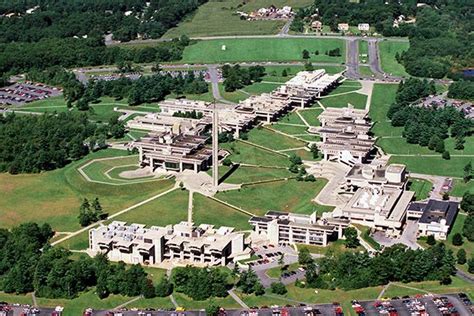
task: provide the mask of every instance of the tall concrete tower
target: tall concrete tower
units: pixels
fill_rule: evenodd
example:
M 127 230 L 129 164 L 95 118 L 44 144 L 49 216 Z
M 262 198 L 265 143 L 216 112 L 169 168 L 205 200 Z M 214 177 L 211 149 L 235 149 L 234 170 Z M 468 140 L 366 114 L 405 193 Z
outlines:
M 218 110 L 217 110 L 215 101 L 214 100 L 213 106 L 212 127 L 212 164 L 213 182 L 213 186 L 216 190 L 218 186 L 219 175 L 218 174 Z

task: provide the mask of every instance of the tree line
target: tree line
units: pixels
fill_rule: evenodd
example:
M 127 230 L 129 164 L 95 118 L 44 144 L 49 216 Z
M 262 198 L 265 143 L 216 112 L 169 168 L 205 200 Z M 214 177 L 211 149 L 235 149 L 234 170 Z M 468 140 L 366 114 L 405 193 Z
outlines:
M 415 144 L 434 150 L 442 154 L 443 158 L 450 159 L 450 154 L 445 148 L 445 139 L 452 136 L 455 140 L 455 149 L 460 150 L 464 149 L 465 138 L 471 135 L 472 121 L 464 116 L 464 114 L 451 106 L 439 108 L 433 107 L 428 108 L 420 106 L 412 105 L 422 98 L 435 93 L 434 83 L 414 78 L 411 78 L 399 84 L 396 96 L 396 101 L 390 107 L 387 115 L 391 122 L 392 126 L 404 126 L 403 136 L 408 143 Z
M 227 64 L 222 67 L 222 75 L 224 79 L 224 88 L 226 92 L 232 92 L 242 88 L 256 82 L 260 82 L 265 74 L 265 68 L 259 65 L 247 67 L 247 68 L 242 67 L 238 64 L 233 66 Z
M 474 99 L 474 81 L 467 81 L 461 80 L 459 81 L 453 82 L 449 87 L 448 93 L 448 97 L 458 99 L 469 100 L 473 101 Z
M 106 34 L 112 34 L 115 40 L 128 41 L 138 38 L 139 33 L 142 38 L 159 38 L 169 29 L 175 26 L 188 14 L 194 11 L 208 0 L 189 0 L 185 1 L 163 0 L 151 0 L 147 6 L 144 1 L 136 0 L 84 0 L 80 1 L 54 0 L 13 0 L 0 3 L 0 15 L 14 14 L 7 18 L 2 18 L 0 25 L 0 42 L 6 43 L 15 42 L 35 42 L 44 38 L 95 37 L 101 37 Z M 27 14 L 26 10 L 34 8 L 34 11 Z

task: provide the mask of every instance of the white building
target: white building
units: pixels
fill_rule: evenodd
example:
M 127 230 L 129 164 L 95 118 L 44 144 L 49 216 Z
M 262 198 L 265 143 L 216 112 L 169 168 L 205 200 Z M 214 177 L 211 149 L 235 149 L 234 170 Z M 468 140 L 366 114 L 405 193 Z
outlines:
M 426 202 L 412 202 L 408 208 L 407 215 L 408 218 L 419 219 L 418 224 L 418 237 L 433 235 L 438 240 L 446 240 L 450 230 L 457 216 L 459 205 L 457 202 L 447 201 L 440 201 L 431 199 Z
M 342 237 L 344 228 L 348 227 L 349 222 L 347 220 L 331 219 L 324 219 L 318 220 L 316 212 L 310 215 L 273 211 L 269 211 L 262 217 L 258 216 L 252 217 L 249 221 L 254 227 L 255 232 L 260 235 L 264 235 L 269 242 L 275 245 L 282 244 L 301 244 L 327 246 L 328 242 Z
M 338 30 L 342 32 L 345 32 L 349 30 L 349 24 L 347 23 L 338 23 Z
M 153 226 L 147 229 L 145 225 L 137 224 L 128 225 L 124 222 L 115 221 L 108 225 L 94 228 L 89 231 L 89 248 L 92 253 L 105 253 L 110 261 L 123 261 L 130 264 L 158 265 L 166 260 L 175 264 L 184 265 L 188 264 L 200 266 L 223 266 L 237 258 L 248 255 L 245 248 L 243 233 L 234 232 L 234 228 L 228 227 L 221 227 L 215 230 L 213 225 L 202 224 L 197 227 L 187 222 L 182 222 L 176 225 L 170 225 L 163 227 Z
M 368 32 L 370 29 L 370 25 L 367 23 L 359 23 L 358 26 L 358 30 L 362 32 Z

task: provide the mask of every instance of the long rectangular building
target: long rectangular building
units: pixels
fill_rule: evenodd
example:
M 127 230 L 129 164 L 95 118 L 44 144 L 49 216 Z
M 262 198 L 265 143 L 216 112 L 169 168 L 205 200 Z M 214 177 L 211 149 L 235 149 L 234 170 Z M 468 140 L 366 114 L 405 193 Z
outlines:
M 172 132 L 165 132 L 161 133 L 152 133 L 131 143 L 130 147 L 139 149 L 139 164 L 142 166 L 148 166 L 153 170 L 156 168 L 161 168 L 165 170 L 182 171 L 185 169 L 191 169 L 197 172 L 207 169 L 211 165 L 212 150 L 204 145 L 209 137 L 192 135 L 176 134 Z
M 272 244 L 293 244 L 297 243 L 301 244 L 327 246 L 328 242 L 342 237 L 344 228 L 348 227 L 350 221 L 337 219 L 330 219 L 318 220 L 315 212 L 310 215 L 273 211 L 269 211 L 263 216 L 254 216 L 249 221 L 257 234 L 264 235 Z
M 92 253 L 105 253 L 110 261 L 123 261 L 130 264 L 143 264 L 155 266 L 167 261 L 177 264 L 184 265 L 188 264 L 200 266 L 224 266 L 239 256 L 246 256 L 243 233 L 235 232 L 233 227 L 222 227 L 215 229 L 213 225 L 202 224 L 197 226 L 184 222 L 174 225 L 169 225 L 164 227 L 154 226 L 147 229 L 145 225 L 137 224 L 128 225 L 124 222 L 115 221 L 108 225 L 94 228 L 89 231 L 89 248 Z
M 291 106 L 288 98 L 278 94 L 272 93 L 266 93 L 256 96 L 252 96 L 245 100 L 240 102 L 236 109 L 236 111 L 243 113 L 251 113 L 259 119 L 264 120 L 268 123 L 279 118 L 281 116 L 285 114 L 290 110 Z

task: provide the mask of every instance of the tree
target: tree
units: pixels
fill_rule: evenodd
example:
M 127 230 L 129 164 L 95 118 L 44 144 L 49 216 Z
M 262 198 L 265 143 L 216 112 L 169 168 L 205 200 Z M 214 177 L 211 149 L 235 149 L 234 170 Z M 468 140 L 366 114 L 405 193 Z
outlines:
M 224 166 L 228 166 L 232 165 L 232 162 L 230 158 L 228 157 L 227 157 L 223 159 L 222 163 Z
M 462 248 L 460 249 L 459 249 L 456 256 L 457 256 L 457 263 L 461 265 L 464 265 L 467 261 L 466 255 L 466 251 Z
M 265 290 L 263 286 L 260 282 L 259 280 L 255 285 L 254 288 L 254 294 L 257 296 L 261 296 L 265 294 Z
M 465 192 L 462 198 L 460 205 L 461 209 L 470 214 L 474 214 L 474 194 L 468 191 L 466 192 Z
M 281 74 L 282 77 L 287 77 L 288 75 L 286 68 L 285 70 L 284 68 Z
M 345 238 L 346 238 L 345 243 L 346 248 L 355 248 L 359 246 L 360 244 L 357 233 L 357 231 L 356 229 L 352 227 L 349 227 L 344 230 L 344 234 Z
M 314 67 L 312 63 L 308 61 L 306 63 L 305 61 L 304 67 L 305 71 L 314 71 Z
M 308 59 L 310 58 L 310 54 L 308 50 L 304 49 L 302 52 L 302 58 L 304 59 Z
M 472 258 L 467 261 L 468 267 L 468 272 L 470 273 L 474 273 L 474 257 L 470 257 Z
M 143 289 L 142 294 L 143 292 L 143 297 L 148 299 L 156 297 L 155 287 L 153 286 L 153 282 L 149 279 L 145 279 L 143 283 Z
M 280 295 L 283 295 L 287 293 L 287 290 L 284 284 L 280 282 L 275 282 L 271 284 L 270 288 L 272 293 Z
M 426 242 L 428 245 L 433 246 L 436 244 L 436 239 L 435 241 L 434 235 L 428 235 Z
M 473 242 L 474 240 L 474 216 L 473 214 L 469 214 L 466 219 L 463 226 L 462 232 L 463 236 L 467 238 L 470 242 Z
M 447 151 L 445 150 L 442 155 L 442 158 L 446 160 L 450 160 L 450 155 L 449 151 Z
M 304 265 L 305 266 L 313 262 L 313 258 L 312 258 L 308 248 L 304 247 L 300 247 L 299 251 L 298 252 L 298 261 L 300 265 Z
M 259 280 L 257 276 L 254 271 L 250 268 L 246 271 L 243 271 L 240 275 L 239 281 L 237 282 L 237 286 L 241 289 L 243 293 L 248 294 L 252 294 L 255 290 L 255 284 L 259 283 Z
M 313 143 L 310 148 L 310 150 L 312 154 L 313 159 L 317 159 L 319 156 L 319 151 L 317 145 L 314 143 Z
M 91 205 L 92 209 L 94 210 L 96 219 L 100 219 L 103 215 L 103 210 L 98 197 L 96 197 L 93 201 Z
M 155 288 L 155 292 L 156 296 L 161 297 L 166 297 L 172 294 L 173 290 L 173 285 L 169 280 L 167 276 L 163 276 Z
M 464 170 L 463 168 L 464 174 L 463 179 L 465 183 L 469 182 L 469 180 L 471 180 L 473 172 L 472 165 L 470 161 L 469 163 L 465 165 Z
M 450 198 L 449 192 L 444 192 L 442 196 L 442 198 L 444 201 L 448 201 Z
M 211 300 L 206 308 L 206 315 L 213 316 L 217 316 L 219 315 L 220 307 L 212 300 Z
M 297 165 L 301 165 L 302 163 L 302 158 L 299 156 L 295 154 L 292 154 L 289 158 L 290 162 L 293 164 Z
M 463 238 L 461 234 L 460 233 L 456 233 L 453 235 L 452 244 L 455 246 L 461 246 L 463 243 Z

